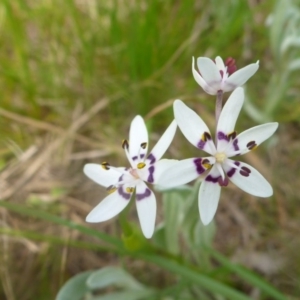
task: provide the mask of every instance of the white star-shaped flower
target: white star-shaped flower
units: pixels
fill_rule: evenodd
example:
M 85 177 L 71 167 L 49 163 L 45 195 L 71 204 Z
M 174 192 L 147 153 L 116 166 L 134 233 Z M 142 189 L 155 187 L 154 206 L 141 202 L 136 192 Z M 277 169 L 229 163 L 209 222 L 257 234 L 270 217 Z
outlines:
M 159 180 L 162 186 L 169 188 L 188 183 L 201 175 L 205 176 L 200 188 L 198 199 L 201 220 L 206 225 L 210 223 L 216 212 L 221 191 L 221 186 L 227 186 L 228 179 L 244 191 L 255 196 L 264 197 L 268 197 L 272 195 L 273 191 L 271 186 L 265 178 L 255 169 L 246 163 L 230 159 L 231 157 L 244 154 L 250 151 L 267 139 L 277 130 L 278 123 L 268 123 L 251 128 L 237 135 L 234 129 L 237 118 L 244 101 L 244 93 L 243 88 L 237 88 L 231 95 L 225 105 L 221 113 L 217 127 L 216 137 L 217 143 L 213 142 L 209 129 L 201 118 L 192 110 L 185 105 L 182 101 L 178 100 L 174 101 L 174 111 L 175 119 L 179 127 L 189 142 L 199 149 L 207 152 L 211 156 L 190 158 L 180 161 L 164 172 Z
M 146 126 L 141 116 L 136 116 L 131 123 L 129 138 L 129 142 L 125 139 L 122 145 L 130 164 L 130 168 L 119 168 L 113 167 L 105 162 L 101 165 L 95 164 L 86 164 L 84 167 L 84 173 L 91 179 L 97 183 L 107 188 L 109 195 L 100 202 L 87 216 L 86 221 L 93 223 L 105 221 L 115 216 L 123 210 L 128 204 L 135 190 L 136 205 L 142 230 L 146 238 L 150 238 L 153 234 L 155 226 L 156 210 L 156 199 L 154 194 L 145 183 L 158 184 L 157 179 L 159 175 L 175 162 L 167 159 L 160 160 L 172 141 L 176 131 L 177 125 L 175 119 L 170 125 L 147 157 L 148 141 L 148 134 Z
M 192 69 L 193 75 L 197 83 L 202 87 L 204 91 L 211 95 L 215 95 L 221 92 L 226 92 L 231 91 L 243 85 L 249 78 L 255 74 L 259 67 L 259 62 L 253 63 L 241 69 L 236 70 L 235 62 L 232 58 L 228 58 L 224 64 L 222 58 L 218 56 L 214 61 L 208 58 L 204 57 L 198 57 L 197 62 L 199 73 L 195 68 L 194 57 L 192 63 Z

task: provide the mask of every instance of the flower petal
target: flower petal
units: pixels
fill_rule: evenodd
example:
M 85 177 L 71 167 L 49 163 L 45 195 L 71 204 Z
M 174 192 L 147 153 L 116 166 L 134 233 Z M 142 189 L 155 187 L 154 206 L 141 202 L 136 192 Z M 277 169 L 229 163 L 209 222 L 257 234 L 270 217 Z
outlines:
M 244 102 L 244 92 L 243 88 L 239 87 L 233 91 L 223 108 L 221 113 L 219 119 L 217 126 L 217 132 L 221 131 L 225 133 L 226 134 L 232 133 L 234 130 L 236 122 L 237 119 Z
M 214 182 L 215 181 L 210 178 L 214 178 L 217 179 L 220 175 L 218 171 L 216 166 L 214 166 L 207 177 L 206 178 L 202 183 L 200 187 L 198 201 L 199 210 L 201 219 L 204 225 L 208 225 L 212 220 L 215 214 L 217 209 L 221 191 L 221 187 L 218 183 L 218 181 Z
M 156 161 L 160 160 L 160 159 L 164 154 L 170 145 L 174 137 L 176 131 L 177 125 L 176 121 L 174 119 L 173 121 L 166 130 L 157 143 L 152 150 L 147 159 L 151 160 L 151 163 L 154 163 Z
M 143 233 L 146 238 L 151 238 L 153 234 L 155 228 L 156 210 L 156 199 L 154 193 L 147 187 L 145 183 L 141 181 L 136 187 L 136 202 L 138 215 Z
M 158 184 L 165 188 L 170 188 L 182 185 L 187 183 L 195 179 L 202 174 L 207 170 L 207 165 L 204 164 L 208 164 L 212 165 L 215 161 L 215 159 L 211 157 L 206 158 L 191 158 L 179 161 L 175 163 L 158 177 Z
M 233 91 L 223 108 L 221 113 L 219 119 L 217 126 L 217 135 L 218 141 L 217 148 L 219 152 L 223 152 L 227 145 L 230 139 L 227 135 L 234 133 L 235 124 L 244 102 L 244 92 L 243 88 L 239 87 Z
M 205 57 L 198 57 L 197 62 L 198 68 L 202 77 L 210 87 L 214 88 L 217 92 L 220 87 L 220 84 L 222 79 L 221 75 L 217 66 L 214 61 L 210 59 Z
M 194 60 L 194 56 L 192 59 L 192 71 L 194 78 L 198 84 L 202 87 L 204 91 L 211 95 L 215 95 L 217 91 L 216 90 L 216 89 L 210 87 L 195 68 L 194 65 L 195 65 Z
M 210 154 L 215 154 L 216 150 L 213 141 L 212 141 L 210 132 L 204 121 L 192 110 L 187 106 L 180 100 L 175 100 L 173 107 L 174 109 L 174 115 L 178 125 L 180 129 L 189 142 L 196 147 L 205 151 Z
M 138 116 L 135 117 L 131 123 L 130 129 L 129 140 L 129 152 L 132 159 L 135 160 L 134 158 L 138 156 L 138 154 L 140 154 L 140 158 L 142 158 L 146 155 L 148 146 L 148 132 L 144 121 L 142 117 L 138 115 Z M 144 148 L 140 146 L 144 143 L 145 143 L 146 147 Z
M 242 86 L 249 78 L 255 74 L 259 67 L 259 63 L 258 62 L 249 65 L 243 68 L 238 70 L 231 75 L 226 81 L 224 87 L 224 92 L 230 91 L 234 89 L 239 86 Z
M 228 176 L 231 181 L 241 189 L 246 192 L 255 196 L 262 197 L 270 197 L 273 193 L 272 187 L 266 179 L 254 168 L 247 164 L 243 162 L 233 161 L 228 158 L 228 162 L 224 163 L 223 167 Z M 236 167 L 236 170 L 233 166 L 233 163 Z
M 151 166 L 148 171 L 147 177 L 145 180 L 143 177 L 143 180 L 153 184 L 160 184 L 159 181 L 160 178 L 162 174 L 166 172 L 167 170 L 173 166 L 178 163 L 178 160 L 168 159 L 161 159 L 152 166 L 153 167 L 153 171 L 151 170 Z
M 219 56 L 218 55 L 215 59 L 215 63 L 219 71 L 223 71 L 224 72 L 226 71 L 225 66 L 225 65 L 222 58 Z M 224 74 L 223 75 L 224 77 Z
M 121 186 L 120 188 L 109 195 L 105 198 L 90 212 L 86 218 L 86 222 L 93 223 L 102 222 L 108 220 L 112 218 L 121 212 L 128 204 L 132 193 L 126 193 L 126 198 L 122 195 L 120 191 Z
M 121 176 L 122 176 L 124 168 L 121 168 L 117 169 L 117 168 L 105 170 L 101 165 L 97 164 L 90 163 L 85 165 L 83 171 L 87 177 L 99 184 L 105 187 L 108 187 L 116 184 Z M 120 170 L 120 172 L 117 171 Z
M 255 148 L 271 136 L 275 132 L 278 127 L 278 123 L 276 122 L 271 122 L 273 123 L 268 123 L 256 126 L 249 129 L 243 132 L 236 137 L 228 147 L 226 151 L 228 157 L 230 157 L 239 154 L 244 154 L 250 151 Z

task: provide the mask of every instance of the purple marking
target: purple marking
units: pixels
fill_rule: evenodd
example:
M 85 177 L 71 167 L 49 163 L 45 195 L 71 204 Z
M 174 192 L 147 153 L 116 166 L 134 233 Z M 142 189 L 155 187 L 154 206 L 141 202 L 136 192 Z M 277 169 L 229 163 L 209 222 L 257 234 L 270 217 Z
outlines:
M 202 151 L 204 149 L 206 142 L 202 140 L 200 140 L 197 145 L 197 147 L 201 149 Z
M 210 182 L 216 183 L 219 182 L 219 179 L 221 176 L 216 177 L 216 178 L 211 175 L 208 175 L 205 179 L 205 181 Z
M 240 150 L 238 144 L 238 139 L 235 139 L 233 142 L 234 149 L 237 151 Z
M 226 176 L 224 180 L 221 176 L 218 178 L 218 182 L 220 186 L 226 186 L 224 187 L 228 186 L 229 182 L 229 181 L 227 177 Z
M 147 187 L 144 192 L 145 193 L 140 194 L 136 193 L 136 200 L 137 200 L 139 201 L 144 199 L 150 196 L 151 194 L 151 192 Z
M 197 172 L 199 175 L 206 171 L 207 170 L 203 167 L 202 163 L 202 159 L 200 158 L 196 158 L 194 161 L 194 163 L 196 167 Z
M 118 180 L 119 182 L 123 180 L 123 178 L 124 174 L 122 174 L 119 178 Z
M 228 136 L 224 133 L 220 131 L 219 131 L 217 135 L 218 140 L 224 140 L 229 141 L 229 140 Z
M 232 168 L 227 172 L 227 176 L 230 177 L 232 177 L 235 173 L 237 169 L 236 168 Z M 237 166 L 241 165 L 240 164 L 240 162 L 236 161 L 233 163 Z
M 154 156 L 151 152 L 147 158 L 149 161 L 150 159 L 150 164 L 153 164 L 156 160 L 155 156 Z
M 153 178 L 154 170 L 155 170 L 154 166 L 150 166 L 148 170 L 149 171 L 149 175 L 147 180 L 149 183 L 153 183 L 154 181 L 154 176 Z
M 134 161 L 138 159 L 138 156 L 133 156 L 132 159 Z M 140 154 L 140 159 L 141 159 L 145 157 L 145 154 Z
M 129 200 L 131 196 L 131 193 L 127 193 L 123 190 L 123 186 L 120 186 L 118 189 L 118 191 L 119 195 L 123 197 L 125 200 Z

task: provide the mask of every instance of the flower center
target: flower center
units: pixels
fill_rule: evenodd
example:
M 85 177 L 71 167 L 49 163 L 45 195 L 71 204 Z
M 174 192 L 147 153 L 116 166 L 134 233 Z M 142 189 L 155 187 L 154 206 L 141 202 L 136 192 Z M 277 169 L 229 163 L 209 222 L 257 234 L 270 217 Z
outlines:
M 219 163 L 223 163 L 227 157 L 226 154 L 221 152 L 222 153 L 217 153 L 215 154 L 216 162 Z
M 129 172 L 134 178 L 139 179 L 140 178 L 138 173 L 137 169 L 130 169 Z

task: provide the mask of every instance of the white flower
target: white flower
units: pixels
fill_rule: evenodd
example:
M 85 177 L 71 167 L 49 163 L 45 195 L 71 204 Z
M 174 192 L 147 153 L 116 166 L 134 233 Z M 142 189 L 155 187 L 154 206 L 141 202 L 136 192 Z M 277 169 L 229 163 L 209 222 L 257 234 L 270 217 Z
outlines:
M 259 66 L 259 62 L 253 63 L 243 68 L 236 71 L 235 61 L 231 58 L 227 59 L 224 65 L 222 58 L 218 56 L 214 61 L 208 58 L 204 57 L 198 57 L 197 62 L 199 72 L 195 69 L 194 56 L 192 62 L 192 69 L 193 75 L 196 81 L 204 90 L 206 92 L 211 95 L 215 95 L 219 92 L 226 92 L 231 91 L 242 85 L 258 70 Z
M 160 181 L 161 185 L 169 188 L 188 183 L 203 173 L 204 178 L 199 191 L 198 201 L 201 220 L 206 225 L 211 222 L 215 214 L 220 196 L 221 186 L 227 186 L 228 179 L 244 191 L 250 194 L 261 197 L 270 197 L 273 193 L 272 187 L 258 171 L 249 165 L 243 162 L 231 160 L 230 157 L 244 154 L 255 148 L 273 134 L 278 127 L 278 123 L 268 123 L 251 128 L 237 135 L 234 128 L 237 118 L 243 104 L 244 98 L 243 88 L 237 88 L 231 95 L 224 107 L 221 113 L 217 127 L 216 137 L 217 145 L 214 144 L 209 129 L 201 118 L 192 110 L 185 105 L 182 101 L 178 100 L 174 101 L 174 115 L 178 125 L 185 137 L 196 147 L 210 154 L 210 156 L 199 158 L 191 158 L 180 161 L 162 174 Z
M 129 138 L 129 142 L 125 139 L 122 145 L 130 164 L 130 168 L 119 168 L 113 167 L 105 162 L 101 165 L 95 164 L 86 164 L 84 167 L 84 173 L 91 179 L 97 183 L 107 188 L 109 195 L 94 208 L 87 216 L 86 221 L 92 223 L 105 221 L 115 216 L 127 206 L 135 190 L 136 205 L 142 230 L 146 238 L 150 238 L 153 234 L 155 226 L 156 210 L 156 199 L 154 193 L 149 189 L 145 183 L 157 184 L 157 179 L 160 173 L 175 162 L 172 160 L 160 160 L 170 144 L 176 131 L 177 125 L 175 119 L 170 125 L 147 157 L 148 139 L 148 134 L 146 126 L 141 116 L 136 116 L 131 123 Z

